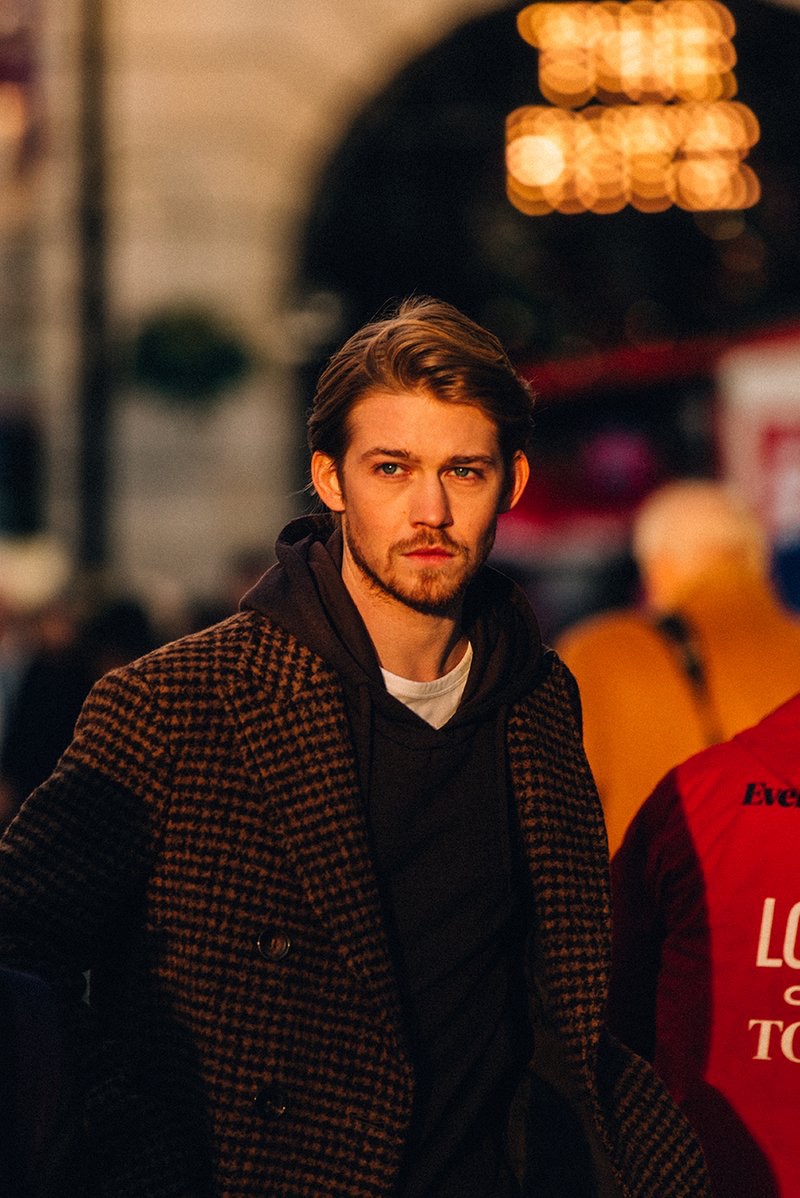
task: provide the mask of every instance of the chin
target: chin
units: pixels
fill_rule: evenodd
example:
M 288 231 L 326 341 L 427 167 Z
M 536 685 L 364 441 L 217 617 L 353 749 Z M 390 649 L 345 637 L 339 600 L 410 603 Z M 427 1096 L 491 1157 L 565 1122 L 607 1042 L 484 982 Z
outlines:
M 469 578 L 463 578 L 458 584 L 445 587 L 441 585 L 424 585 L 409 589 L 398 588 L 393 591 L 395 597 L 414 610 L 426 615 L 444 616 L 450 614 L 459 604 L 469 583 Z

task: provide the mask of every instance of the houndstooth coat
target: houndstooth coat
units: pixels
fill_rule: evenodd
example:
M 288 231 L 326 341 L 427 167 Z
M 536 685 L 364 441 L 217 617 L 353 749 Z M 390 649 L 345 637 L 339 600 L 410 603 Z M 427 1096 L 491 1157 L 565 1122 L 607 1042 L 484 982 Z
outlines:
M 95 1161 L 84 1191 L 124 1198 L 381 1196 L 392 1194 L 411 1112 L 413 1088 L 342 696 L 337 676 L 324 661 L 262 615 L 248 610 L 103 678 L 86 703 L 75 738 L 51 779 L 30 797 L 0 846 L 0 961 L 45 975 L 65 1002 L 79 1083 L 81 1162 Z M 607 859 L 601 812 L 581 746 L 571 677 L 550 652 L 537 685 L 509 714 L 507 737 L 510 772 L 536 900 L 535 950 L 553 1022 L 625 1195 L 679 1198 L 708 1192 L 697 1142 L 647 1065 L 620 1048 L 602 1029 L 609 959 Z M 76 1001 L 84 970 L 91 970 L 91 1010 Z

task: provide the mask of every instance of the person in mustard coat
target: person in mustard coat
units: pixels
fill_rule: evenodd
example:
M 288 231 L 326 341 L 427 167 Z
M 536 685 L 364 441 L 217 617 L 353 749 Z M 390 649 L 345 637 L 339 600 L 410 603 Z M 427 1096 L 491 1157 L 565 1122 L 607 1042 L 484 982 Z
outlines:
M 725 484 L 711 480 L 687 479 L 668 483 L 645 500 L 633 524 L 633 553 L 640 572 L 644 600 L 642 608 L 607 612 L 578 623 L 559 636 L 555 647 L 578 681 L 584 715 L 584 743 L 603 806 L 611 855 L 615 853 L 633 816 L 663 775 L 688 756 L 753 724 L 796 692 L 800 673 L 800 619 L 781 605 L 769 579 L 769 553 L 764 531 L 747 505 Z

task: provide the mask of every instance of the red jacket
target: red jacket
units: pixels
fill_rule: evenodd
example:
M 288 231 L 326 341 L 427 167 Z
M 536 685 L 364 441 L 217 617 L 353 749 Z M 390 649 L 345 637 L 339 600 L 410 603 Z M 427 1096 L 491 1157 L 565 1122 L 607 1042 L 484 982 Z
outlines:
M 624 1041 L 650 1059 L 701 1134 L 716 1198 L 800 1196 L 800 1154 L 797 1150 L 797 1108 L 800 1091 L 800 874 L 797 861 L 800 838 L 800 693 L 752 728 L 698 754 L 669 773 L 638 813 L 613 864 L 614 958 L 611 998 L 611 1025 Z

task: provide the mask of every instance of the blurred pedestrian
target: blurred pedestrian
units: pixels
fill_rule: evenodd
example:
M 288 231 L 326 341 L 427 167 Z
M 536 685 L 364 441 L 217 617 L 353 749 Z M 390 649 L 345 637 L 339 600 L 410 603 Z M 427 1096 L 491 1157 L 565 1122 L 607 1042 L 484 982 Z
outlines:
M 11 818 L 26 795 L 48 777 L 73 736 L 76 719 L 93 683 L 111 669 L 125 664 L 156 647 L 156 635 L 145 609 L 137 600 L 125 597 L 107 601 L 82 620 L 74 604 L 63 597 L 50 604 L 37 618 L 38 643 L 19 679 L 6 722 L 0 754 L 0 774 L 6 806 L 5 821 Z
M 231 554 L 224 566 L 216 587 L 211 595 L 189 603 L 186 632 L 200 631 L 236 612 L 243 595 L 251 589 L 274 561 L 273 546 L 240 548 Z

